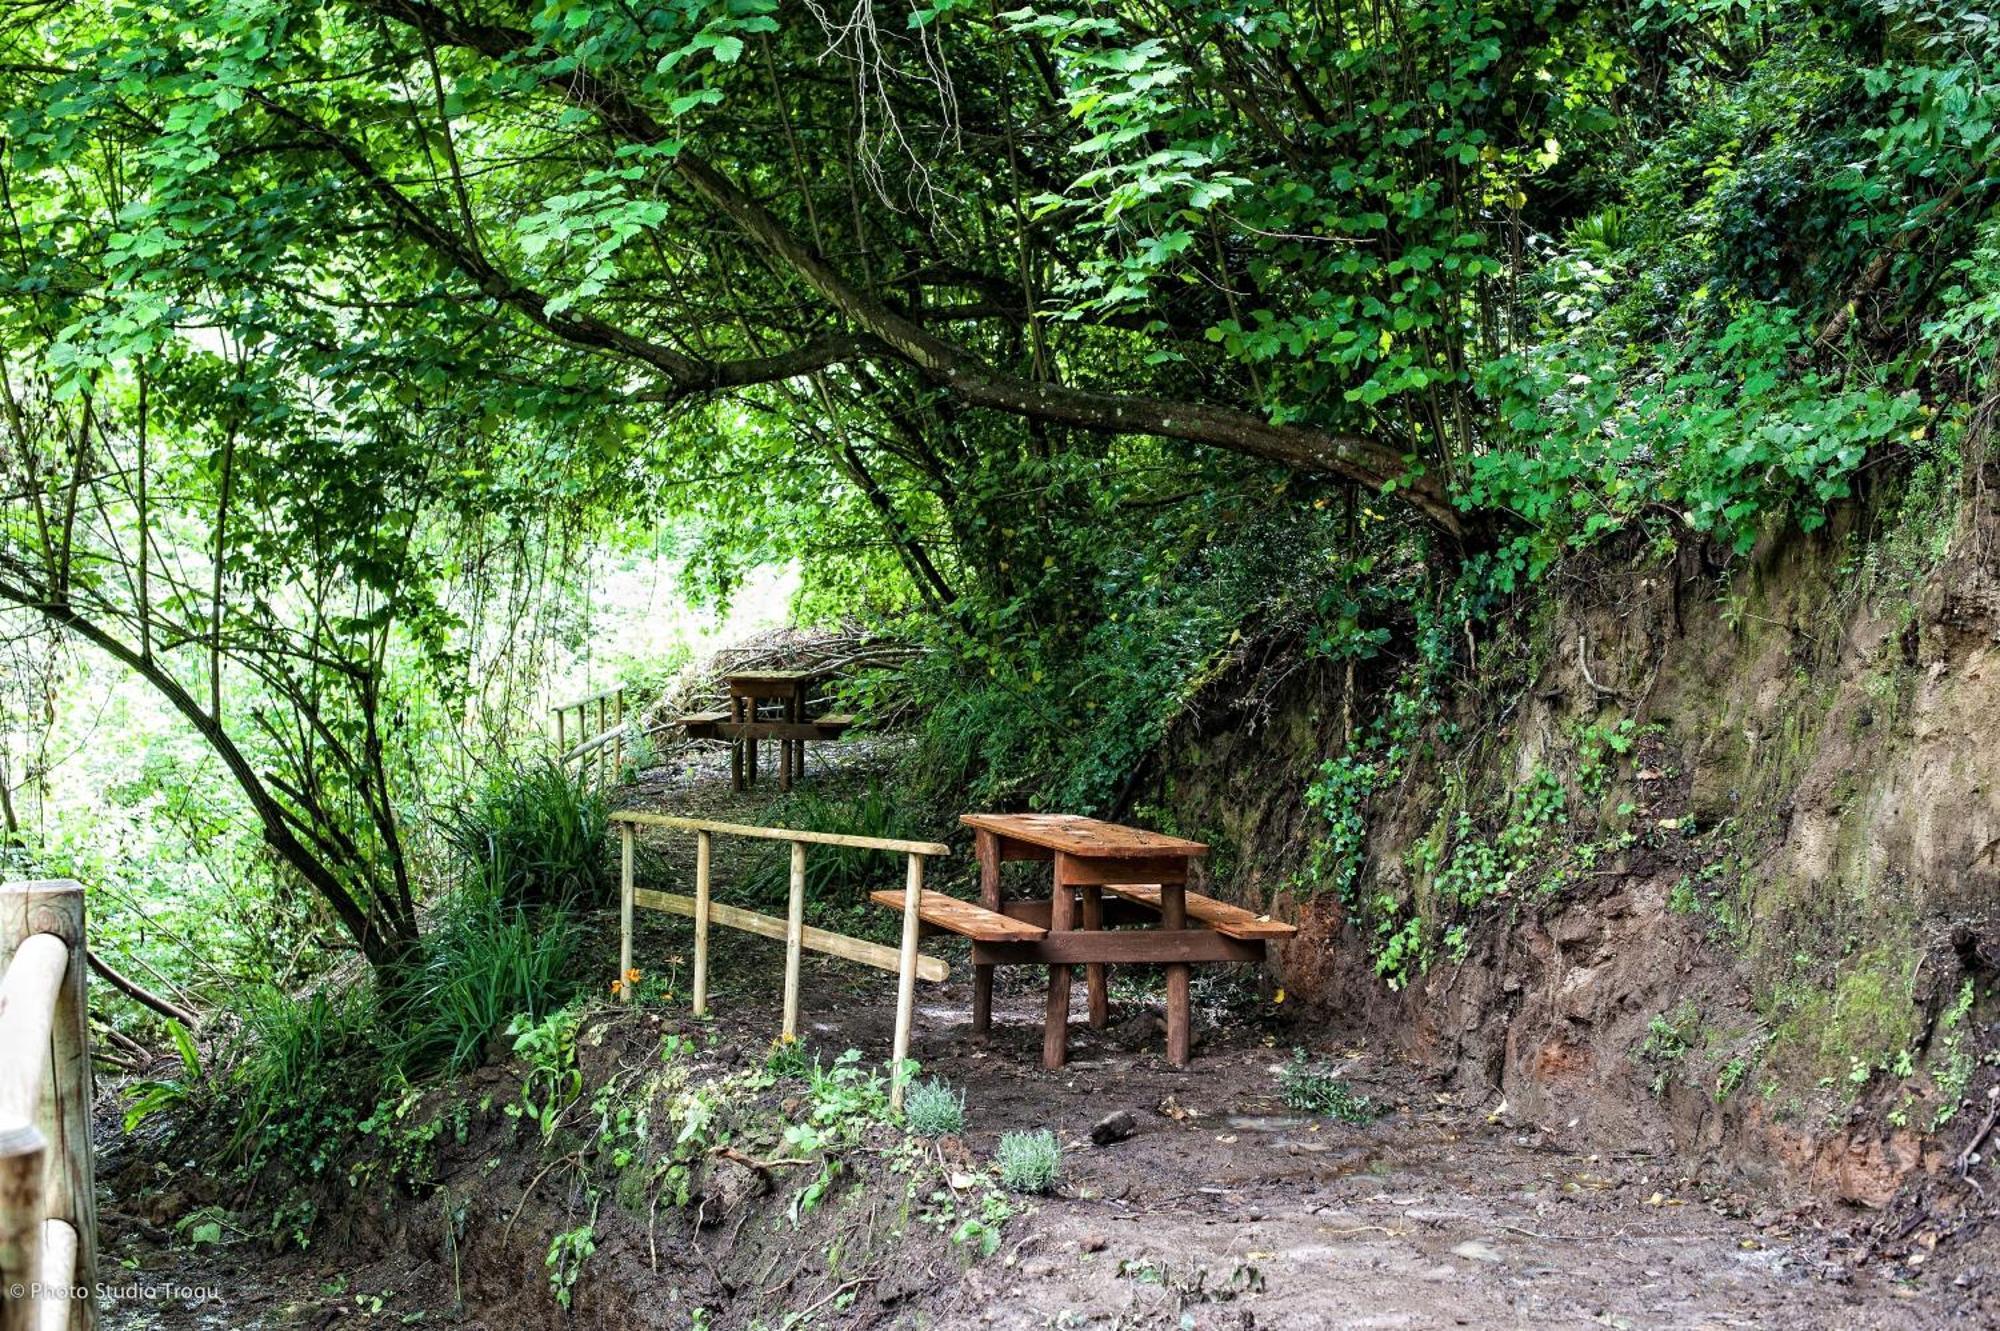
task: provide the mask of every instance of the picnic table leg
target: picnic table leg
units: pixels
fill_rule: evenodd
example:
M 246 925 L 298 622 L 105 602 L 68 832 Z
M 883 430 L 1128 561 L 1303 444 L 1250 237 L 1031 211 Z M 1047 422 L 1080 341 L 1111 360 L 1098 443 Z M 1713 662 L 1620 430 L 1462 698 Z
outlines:
M 1072 966 L 1056 962 L 1048 966 L 1048 994 L 1044 1032 L 1043 1067 L 1055 1071 L 1066 1064 L 1067 1029 L 1072 983 Z M 1066 856 L 1059 852 L 1054 856 L 1054 889 L 1051 901 L 1050 937 L 1073 930 L 1074 892 L 1064 881 Z
M 1000 910 L 1001 896 L 999 842 L 995 833 L 982 829 L 975 829 L 975 852 L 980 871 L 980 900 L 985 909 Z M 983 1040 L 989 1036 L 990 1030 L 994 966 L 975 964 L 973 982 L 972 1031 L 975 1038 Z
M 1089 1023 L 1092 1028 L 1102 1030 L 1108 1025 L 1108 999 L 1107 966 L 1103 963 L 1088 963 L 1085 968 L 1088 994 Z M 1082 888 L 1082 928 L 1086 930 L 1101 930 L 1103 926 L 1102 887 L 1094 884 Z
M 1190 1013 L 1190 966 L 1184 962 L 1166 965 L 1167 1045 L 1168 1062 L 1175 1067 L 1185 1067 L 1189 1061 L 1191 1048 Z M 1161 893 L 1162 928 L 1166 930 L 1182 930 L 1186 928 L 1186 891 L 1184 883 L 1162 884 Z

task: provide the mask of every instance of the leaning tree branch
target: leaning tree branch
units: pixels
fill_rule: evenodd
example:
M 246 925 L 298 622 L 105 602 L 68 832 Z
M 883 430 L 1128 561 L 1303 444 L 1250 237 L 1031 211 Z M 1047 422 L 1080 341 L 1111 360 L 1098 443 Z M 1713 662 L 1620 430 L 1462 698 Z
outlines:
M 1456 538 L 1464 527 L 1438 476 L 1422 472 L 1398 447 L 1365 436 L 1273 423 L 1258 414 L 1227 407 L 1089 390 L 1020 378 L 992 365 L 848 280 L 813 246 L 698 153 L 683 145 L 671 158 L 671 167 L 696 194 L 729 219 L 840 315 L 968 405 L 1111 434 L 1149 434 L 1219 447 L 1304 471 L 1340 476 L 1379 491 L 1399 492 L 1432 524 Z M 464 18 L 425 0 L 351 0 L 371 12 L 411 27 L 427 42 L 469 50 L 499 62 L 529 55 L 536 41 L 526 30 Z M 630 142 L 658 146 L 673 137 L 649 111 L 605 80 L 574 67 L 543 78 L 544 89 L 571 105 L 590 110 L 609 131 Z M 700 363 L 675 351 L 663 359 L 657 346 L 582 314 L 553 315 L 526 296 L 510 302 L 558 335 L 627 352 L 699 388 Z M 483 284 L 496 275 L 432 222 L 433 245 Z M 401 216 L 416 207 L 403 192 L 371 171 L 370 187 Z M 326 136 L 352 165 L 360 155 L 357 149 Z M 492 294 L 509 299 L 503 278 Z

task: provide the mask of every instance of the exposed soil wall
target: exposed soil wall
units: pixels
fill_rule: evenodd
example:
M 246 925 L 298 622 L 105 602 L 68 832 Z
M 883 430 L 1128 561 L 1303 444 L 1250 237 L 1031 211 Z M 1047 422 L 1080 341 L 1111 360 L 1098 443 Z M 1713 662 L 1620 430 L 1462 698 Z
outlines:
M 1244 674 L 1171 740 L 1157 796 L 1174 821 L 1219 843 L 1217 891 L 1301 921 L 1278 975 L 1293 999 L 1340 1010 L 1545 1128 L 1596 1141 L 1677 1150 L 1867 1205 L 1883 1206 L 1914 1181 L 1959 1173 L 1992 1124 L 1988 987 L 2000 952 L 2000 515 L 1990 475 L 1968 501 L 1937 506 L 1949 518 L 1873 523 L 1860 502 L 1819 532 L 1775 534 L 1739 561 L 1689 547 L 1665 558 L 1653 550 L 1562 572 L 1532 613 L 1473 644 L 1482 659 L 1452 703 L 1456 737 L 1367 801 L 1366 864 L 1352 902 L 1405 902 L 1428 918 L 1431 964 L 1396 991 L 1370 962 L 1374 920 L 1307 882 L 1310 846 L 1327 828 L 1304 796 L 1321 764 L 1340 754 L 1380 693 L 1326 662 L 1300 666 L 1269 697 L 1250 696 L 1268 670 Z M 1465 811 L 1477 837 L 1493 837 L 1509 792 L 1545 772 L 1567 788 L 1560 871 L 1464 911 L 1438 899 L 1439 849 L 1466 840 L 1453 818 Z M 1631 743 L 1604 781 L 1579 782 L 1578 734 L 1623 724 Z M 1459 963 L 1437 941 L 1451 922 L 1467 926 Z

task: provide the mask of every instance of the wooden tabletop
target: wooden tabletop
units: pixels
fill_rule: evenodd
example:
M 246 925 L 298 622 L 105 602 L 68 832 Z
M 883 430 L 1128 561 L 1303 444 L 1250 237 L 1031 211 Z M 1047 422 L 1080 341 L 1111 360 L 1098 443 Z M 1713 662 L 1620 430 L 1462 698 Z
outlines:
M 960 816 L 963 825 L 992 832 L 1007 838 L 1080 857 L 1126 859 L 1205 855 L 1209 848 L 1206 844 L 1141 829 L 1073 815 L 968 813 Z
M 750 670 L 725 672 L 723 678 L 730 685 L 750 685 L 811 683 L 827 677 L 826 670 Z

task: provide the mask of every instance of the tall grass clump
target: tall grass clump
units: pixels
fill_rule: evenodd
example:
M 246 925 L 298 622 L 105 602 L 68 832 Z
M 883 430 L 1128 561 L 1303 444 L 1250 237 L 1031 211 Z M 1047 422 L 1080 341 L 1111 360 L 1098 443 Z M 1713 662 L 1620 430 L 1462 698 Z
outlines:
M 467 1069 L 478 1064 L 488 1042 L 519 1015 L 539 1021 L 574 996 L 573 964 L 577 958 L 577 928 L 559 908 L 530 909 L 498 899 L 485 883 L 470 883 L 441 911 L 424 942 L 421 960 L 393 989 L 393 997 L 386 1005 L 394 1033 L 390 1056 L 398 1071 L 408 1075 Z
M 218 1089 L 235 1124 L 222 1157 L 252 1168 L 281 1160 L 311 1177 L 319 1175 L 336 1160 L 361 1114 L 374 1098 L 381 1081 L 381 1058 L 375 1038 L 376 1010 L 366 993 L 358 989 L 337 989 L 330 984 L 302 998 L 266 984 L 240 990 L 235 1002 L 240 1021 Z
M 495 771 L 466 807 L 444 820 L 443 830 L 468 891 L 485 890 L 495 901 L 514 906 L 600 904 L 608 898 L 611 880 L 605 851 L 609 809 L 604 797 L 550 759 Z

